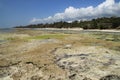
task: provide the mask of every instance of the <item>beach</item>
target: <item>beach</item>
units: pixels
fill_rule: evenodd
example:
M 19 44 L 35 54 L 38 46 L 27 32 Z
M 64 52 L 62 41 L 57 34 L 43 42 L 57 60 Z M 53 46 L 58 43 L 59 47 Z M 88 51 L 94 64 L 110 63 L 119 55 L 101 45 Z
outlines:
M 22 28 L 24 29 L 19 29 L 9 30 L 5 32 L 3 31 L 0 32 L 0 80 L 107 80 L 111 79 L 118 80 L 120 79 L 120 32 L 119 30 L 92 30 L 72 29 L 26 29 Z

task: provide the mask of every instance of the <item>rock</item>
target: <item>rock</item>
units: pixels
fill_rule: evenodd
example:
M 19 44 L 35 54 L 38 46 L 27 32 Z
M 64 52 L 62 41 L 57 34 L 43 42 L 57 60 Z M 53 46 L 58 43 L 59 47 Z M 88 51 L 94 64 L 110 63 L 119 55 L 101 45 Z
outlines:
M 120 80 L 120 76 L 116 75 L 109 75 L 105 76 L 99 79 L 102 80 Z
M 73 74 L 69 76 L 69 79 L 74 80 L 76 75 L 77 74 Z
M 68 44 L 64 46 L 64 49 L 71 49 L 72 47 L 72 45 L 70 44 Z
M 93 80 L 91 79 L 86 77 L 82 80 Z
M 40 77 L 37 75 L 33 76 L 32 75 L 31 80 L 42 80 L 42 77 Z
M 19 80 L 22 76 L 22 72 L 20 71 L 15 73 L 12 75 L 13 80 L 14 79 L 15 80 Z
M 11 74 L 9 70 L 11 69 L 8 67 L 3 67 L 5 68 L 0 68 L 0 78 L 8 76 Z

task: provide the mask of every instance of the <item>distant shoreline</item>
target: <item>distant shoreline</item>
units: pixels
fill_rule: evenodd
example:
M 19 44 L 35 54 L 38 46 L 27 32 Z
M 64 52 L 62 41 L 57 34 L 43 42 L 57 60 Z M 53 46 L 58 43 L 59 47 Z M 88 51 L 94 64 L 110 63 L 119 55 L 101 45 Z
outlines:
M 77 28 L 14 28 L 17 29 L 27 29 L 40 30 L 66 30 L 70 31 L 68 30 L 77 31 L 92 31 L 105 32 L 120 32 L 120 30 L 118 29 L 89 29 Z
M 89 29 L 85 31 L 94 31 L 107 32 L 120 32 L 120 30 L 110 29 L 101 29 L 103 30 L 97 29 Z
M 54 30 L 58 31 L 62 30 L 65 31 L 63 30 L 68 31 L 84 31 L 97 32 L 120 32 L 120 29 L 90 29 L 76 28 L 0 28 L 0 33 L 2 30 L 2 32 L 7 31 L 11 30 L 9 31 L 16 30 L 20 30 L 24 29 L 22 30 L 26 29 L 30 30 L 28 29 L 33 30 L 53 30 L 54 32 Z

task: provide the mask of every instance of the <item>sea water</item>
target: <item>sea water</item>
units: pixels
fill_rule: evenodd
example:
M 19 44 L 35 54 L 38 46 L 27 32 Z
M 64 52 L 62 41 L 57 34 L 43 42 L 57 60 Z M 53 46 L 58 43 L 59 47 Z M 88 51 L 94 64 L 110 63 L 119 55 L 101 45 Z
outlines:
M 12 32 L 16 29 L 12 28 L 0 28 L 0 34 L 3 33 L 7 33 Z

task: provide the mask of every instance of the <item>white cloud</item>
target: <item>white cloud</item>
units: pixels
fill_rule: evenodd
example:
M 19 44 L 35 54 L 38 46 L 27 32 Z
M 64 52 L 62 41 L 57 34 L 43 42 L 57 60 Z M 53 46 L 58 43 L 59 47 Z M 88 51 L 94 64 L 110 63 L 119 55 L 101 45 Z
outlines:
M 105 0 L 104 2 L 95 7 L 91 6 L 90 6 L 83 8 L 75 8 L 71 6 L 65 9 L 66 10 L 62 13 L 57 13 L 53 16 L 50 16 L 46 18 L 40 19 L 34 18 L 29 22 L 34 23 L 48 23 L 57 22 L 62 20 L 63 21 L 67 21 L 82 20 L 86 20 L 95 18 L 100 17 L 106 17 L 115 16 L 119 16 L 120 18 L 120 2 L 116 3 L 115 4 L 115 0 Z

